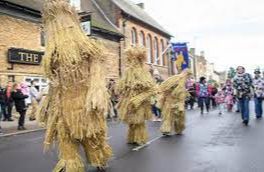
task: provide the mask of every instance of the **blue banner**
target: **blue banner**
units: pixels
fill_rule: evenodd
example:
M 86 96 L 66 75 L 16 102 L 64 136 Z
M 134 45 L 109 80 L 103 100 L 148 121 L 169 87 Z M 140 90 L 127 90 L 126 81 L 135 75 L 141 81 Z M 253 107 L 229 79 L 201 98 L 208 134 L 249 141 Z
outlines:
M 171 60 L 175 61 L 175 64 L 177 69 L 179 73 L 183 70 L 187 68 L 188 68 L 189 64 L 189 57 L 187 43 L 172 43 L 173 59 Z

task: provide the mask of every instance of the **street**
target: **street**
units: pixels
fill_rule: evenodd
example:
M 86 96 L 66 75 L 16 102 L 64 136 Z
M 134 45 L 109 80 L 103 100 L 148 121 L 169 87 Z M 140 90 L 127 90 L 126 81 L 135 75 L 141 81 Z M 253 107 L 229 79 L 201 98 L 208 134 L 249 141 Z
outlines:
M 115 122 L 109 122 L 109 140 L 114 152 L 114 155 L 110 162 L 107 171 L 112 172 L 264 172 L 264 151 L 263 147 L 264 143 L 264 120 L 256 120 L 252 113 L 250 124 L 247 128 L 241 123 L 240 114 L 236 113 L 229 113 L 219 116 L 216 110 L 202 116 L 196 111 L 187 111 L 187 127 L 182 136 L 162 137 L 159 131 L 159 122 L 149 122 L 149 133 L 150 131 L 149 145 L 141 147 L 135 147 L 126 144 L 126 129 L 125 125 Z M 57 160 L 57 151 L 55 148 L 44 154 L 42 150 L 43 132 L 34 132 L 28 134 L 2 138 L 0 140 L 0 172 L 51 172 Z M 97 171 L 88 165 L 88 172 Z

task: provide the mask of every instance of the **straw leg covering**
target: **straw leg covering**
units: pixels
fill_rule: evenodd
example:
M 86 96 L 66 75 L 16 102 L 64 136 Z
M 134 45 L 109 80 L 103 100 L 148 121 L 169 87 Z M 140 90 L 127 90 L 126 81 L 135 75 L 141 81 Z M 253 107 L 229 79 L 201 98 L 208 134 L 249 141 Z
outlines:
M 108 160 L 111 158 L 112 154 L 112 150 L 110 146 L 108 144 L 106 140 L 106 135 L 104 132 L 100 132 L 102 133 L 98 133 L 95 137 L 88 138 L 81 142 L 81 143 L 83 146 L 87 159 L 91 164 L 93 166 L 98 167 L 102 167 L 106 166 Z
M 170 112 L 166 113 L 161 114 L 163 115 L 162 118 L 162 124 L 160 129 L 162 133 L 171 133 L 173 130 L 175 119 L 175 115 L 173 115 L 173 112 Z M 164 112 L 166 112 L 165 110 Z
M 79 143 L 75 140 L 70 138 L 70 136 L 66 131 L 64 125 L 65 124 L 61 121 L 58 122 L 58 127 L 60 128 L 58 131 L 58 138 L 59 146 L 58 144 L 59 150 L 59 157 L 60 161 L 57 164 L 53 171 L 54 172 L 85 172 L 85 168 L 83 163 L 79 154 Z
M 140 144 L 138 145 L 145 144 L 147 142 L 148 136 L 148 135 L 145 122 L 144 123 L 136 124 L 129 124 L 128 133 L 128 143 L 135 143 Z
M 183 111 L 177 111 L 175 121 L 175 130 L 176 134 L 181 134 L 185 128 L 185 112 Z

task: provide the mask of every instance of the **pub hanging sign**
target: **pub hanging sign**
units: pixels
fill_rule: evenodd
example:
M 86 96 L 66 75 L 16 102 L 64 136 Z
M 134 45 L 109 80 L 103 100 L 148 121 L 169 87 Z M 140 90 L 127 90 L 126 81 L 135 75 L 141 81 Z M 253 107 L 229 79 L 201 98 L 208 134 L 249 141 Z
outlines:
M 40 65 L 44 54 L 44 52 L 35 51 L 23 49 L 15 48 L 10 48 L 8 51 L 8 62 L 13 63 L 27 64 L 36 65 Z

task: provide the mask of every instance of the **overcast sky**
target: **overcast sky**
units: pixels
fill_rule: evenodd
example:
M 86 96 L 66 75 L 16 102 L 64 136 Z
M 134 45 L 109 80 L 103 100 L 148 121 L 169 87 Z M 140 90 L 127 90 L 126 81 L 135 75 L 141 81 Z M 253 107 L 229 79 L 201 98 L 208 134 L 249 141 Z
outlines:
M 204 49 L 206 57 L 210 62 L 214 62 L 218 70 L 222 70 L 232 66 L 243 65 L 250 70 L 258 66 L 264 69 L 264 0 L 131 0 L 137 3 L 140 2 L 144 2 L 145 4 L 146 11 L 152 16 L 170 32 L 174 35 L 176 41 L 184 42 L 185 41 L 190 43 L 188 47 L 196 47 L 198 52 L 198 53 Z

